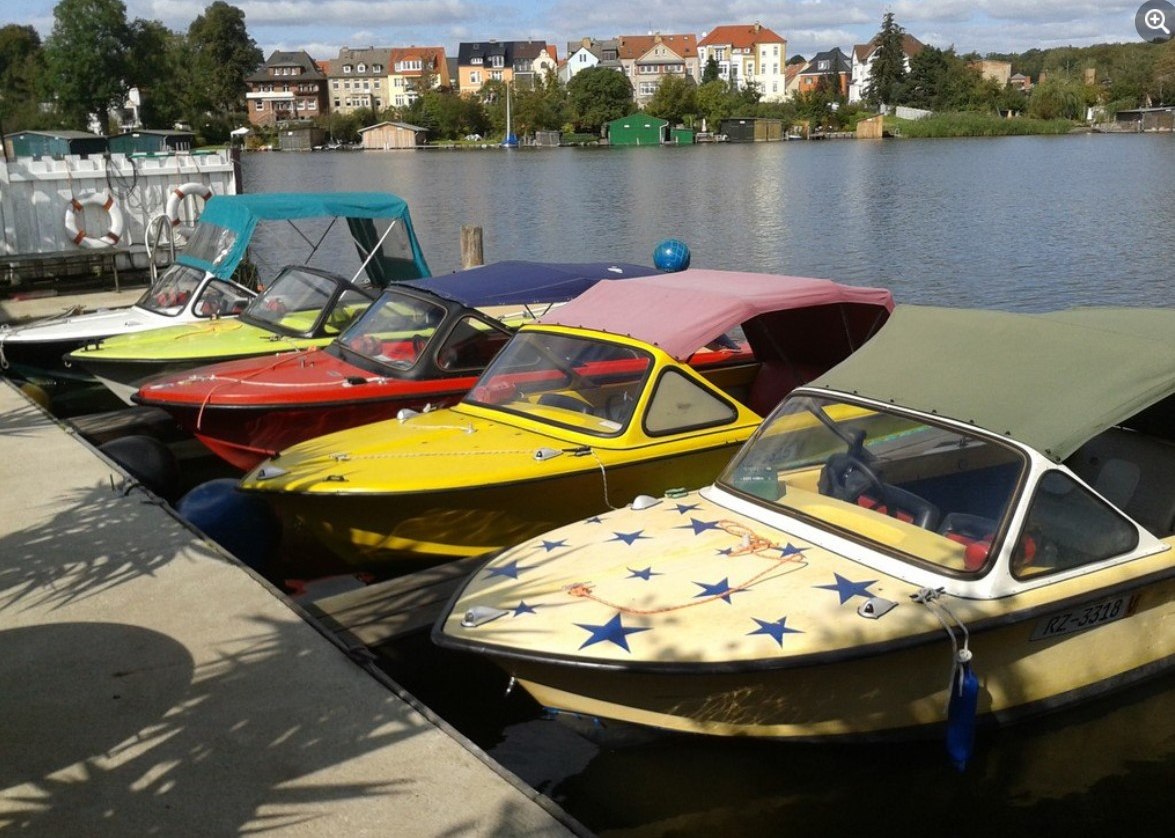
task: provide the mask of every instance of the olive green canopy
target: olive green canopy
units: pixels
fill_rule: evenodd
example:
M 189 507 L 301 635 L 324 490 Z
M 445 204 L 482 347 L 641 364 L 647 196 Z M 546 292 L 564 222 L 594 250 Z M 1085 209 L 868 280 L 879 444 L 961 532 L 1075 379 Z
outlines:
M 887 324 L 864 347 L 808 386 L 851 393 L 960 420 L 1013 438 L 1060 462 L 1092 437 L 1175 393 L 1175 309 L 1083 308 L 1039 314 L 904 305 L 897 308 Z

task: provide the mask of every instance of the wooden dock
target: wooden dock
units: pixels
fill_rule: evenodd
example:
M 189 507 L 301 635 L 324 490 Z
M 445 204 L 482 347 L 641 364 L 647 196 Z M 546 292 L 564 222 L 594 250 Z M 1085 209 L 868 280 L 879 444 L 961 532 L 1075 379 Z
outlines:
M 0 381 L 0 656 L 0 825 L 28 835 L 236 835 L 311 836 L 566 835 L 586 832 L 549 800 L 518 781 L 421 704 L 315 624 L 307 612 L 197 533 L 72 430 L 31 403 L 8 380 Z M 315 610 L 359 637 L 369 637 L 389 601 L 434 604 L 459 568 L 432 574 L 432 583 L 367 592 L 368 599 L 325 603 Z M 401 631 L 423 617 L 398 622 Z
M 306 610 L 347 647 L 374 647 L 405 634 L 426 630 L 440 617 L 445 606 L 468 575 L 485 560 L 481 557 L 470 557 L 314 601 L 305 605 Z

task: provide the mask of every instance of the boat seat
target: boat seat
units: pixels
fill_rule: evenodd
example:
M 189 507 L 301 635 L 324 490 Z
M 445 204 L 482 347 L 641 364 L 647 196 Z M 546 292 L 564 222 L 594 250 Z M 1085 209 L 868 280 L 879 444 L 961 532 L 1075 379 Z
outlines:
M 857 497 L 858 504 L 916 526 L 931 530 L 938 530 L 941 513 L 936 505 L 916 494 L 892 484 L 884 484 L 885 499 L 873 497 L 868 490 Z M 886 503 L 893 505 L 893 510 L 888 509 Z
M 1066 461 L 1067 465 L 1100 494 L 1156 536 L 1163 537 L 1175 534 L 1175 444 L 1141 433 L 1120 428 L 1112 428 L 1090 440 Z

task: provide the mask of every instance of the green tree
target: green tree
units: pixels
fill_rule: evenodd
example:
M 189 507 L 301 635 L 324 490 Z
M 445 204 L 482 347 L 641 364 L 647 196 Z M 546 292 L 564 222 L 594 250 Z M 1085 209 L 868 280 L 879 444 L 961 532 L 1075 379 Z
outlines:
M 877 47 L 870 71 L 870 79 L 864 94 L 865 101 L 875 107 L 885 104 L 894 104 L 900 87 L 906 75 L 903 41 L 904 29 L 896 23 L 892 12 L 887 12 L 884 16 L 880 32 L 875 37 Z
M 715 55 L 710 55 L 702 72 L 701 79 L 702 84 L 720 80 L 720 69 Z
M 475 97 L 463 97 L 450 89 L 434 89 L 421 94 L 406 111 L 405 116 L 411 122 L 428 130 L 430 139 L 456 139 L 473 134 L 485 135 L 489 129 L 487 116 L 480 102 Z
M 75 129 L 87 129 L 90 116 L 96 117 L 102 133 L 110 132 L 109 109 L 123 106 L 126 95 L 127 48 L 129 37 L 125 5 L 119 0 L 61 0 L 54 9 L 54 27 L 45 44 L 46 86 L 62 124 Z
M 632 113 L 635 107 L 632 86 L 623 73 L 607 68 L 593 67 L 576 74 L 567 85 L 568 101 L 571 119 L 577 130 L 598 133 L 605 123 Z
M 44 72 L 44 65 L 41 40 L 34 27 L 12 24 L 0 27 L 0 120 L 4 132 L 38 127 L 40 97 L 39 92 Z
M 695 93 L 695 101 L 698 115 L 703 119 L 707 130 L 712 131 L 717 131 L 721 120 L 736 115 L 736 111 L 740 110 L 742 104 L 740 99 L 732 93 L 729 85 L 723 81 L 714 81 L 699 86 Z
M 265 57 L 247 32 L 244 12 L 222 0 L 216 0 L 190 25 L 187 33 L 191 56 L 193 74 L 210 110 L 215 114 L 226 116 L 244 111 L 245 78 L 256 71 Z
M 128 27 L 129 33 L 126 80 L 129 87 L 138 87 L 141 96 L 140 119 L 146 127 L 162 128 L 189 119 L 185 109 L 188 91 L 196 84 L 188 72 L 188 55 L 185 38 L 168 29 L 161 22 L 136 19 Z
M 668 76 L 662 79 L 652 98 L 646 106 L 645 111 L 653 116 L 667 120 L 673 126 L 684 123 L 686 116 L 698 113 L 697 94 L 697 86 L 693 81 L 682 76 Z
M 1041 119 L 1065 119 L 1076 120 L 1084 117 L 1085 97 L 1084 86 L 1076 80 L 1053 77 L 1049 77 L 1046 81 L 1035 86 L 1028 102 L 1028 115 Z
M 1171 39 L 1162 47 L 1154 66 L 1154 76 L 1158 97 L 1158 104 L 1164 104 L 1170 102 L 1175 102 L 1175 39 Z

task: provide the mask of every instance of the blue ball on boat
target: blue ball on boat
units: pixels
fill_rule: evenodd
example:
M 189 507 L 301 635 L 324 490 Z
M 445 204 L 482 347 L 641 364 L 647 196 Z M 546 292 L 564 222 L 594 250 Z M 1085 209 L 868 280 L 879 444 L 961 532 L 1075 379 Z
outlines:
M 176 510 L 183 518 L 251 568 L 261 571 L 275 558 L 280 539 L 280 525 L 275 515 L 263 500 L 238 490 L 236 480 L 232 478 L 221 478 L 204 482 L 192 489 L 177 502 Z
M 664 272 L 677 272 L 689 268 L 691 257 L 690 250 L 686 244 L 678 239 L 668 239 L 659 243 L 654 250 L 653 259 L 655 267 Z

